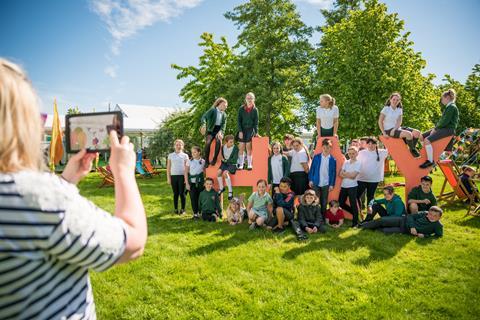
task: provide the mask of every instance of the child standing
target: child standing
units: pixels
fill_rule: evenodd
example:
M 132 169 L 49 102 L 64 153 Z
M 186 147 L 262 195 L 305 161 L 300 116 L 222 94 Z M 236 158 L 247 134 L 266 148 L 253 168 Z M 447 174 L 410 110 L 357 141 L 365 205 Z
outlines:
M 385 160 L 388 155 L 388 151 L 385 149 L 378 149 L 377 140 L 370 136 L 367 140 L 366 149 L 360 151 L 358 155 L 358 160 L 361 164 L 360 172 L 357 178 L 358 182 L 357 196 L 360 203 L 365 191 L 366 193 L 366 205 L 374 198 L 375 192 L 379 183 L 384 180 L 384 170 Z
M 203 220 L 206 221 L 216 222 L 221 215 L 221 209 L 219 197 L 217 192 L 213 188 L 214 183 L 212 178 L 208 177 L 205 180 L 205 186 L 204 184 L 205 189 L 200 193 L 199 200 L 199 206 Z
M 308 154 L 303 146 L 303 141 L 299 138 L 295 138 L 292 142 L 293 149 L 287 153 L 291 157 L 290 172 L 290 178 L 292 182 L 292 190 L 295 194 L 297 196 L 303 195 L 305 191 L 308 187 L 308 175 L 309 169 L 308 165 L 309 159 Z
M 322 215 L 324 215 L 327 208 L 327 205 L 329 192 L 333 190 L 336 182 L 336 160 L 331 154 L 332 143 L 330 139 L 327 138 L 322 141 L 322 153 L 315 155 L 312 162 L 308 175 L 309 181 L 309 185 L 315 192 L 320 201 Z
M 222 156 L 222 160 L 221 165 L 217 173 L 217 178 L 219 185 L 219 189 L 218 193 L 219 195 L 225 191 L 223 181 L 224 178 L 225 182 L 228 188 L 228 200 L 231 200 L 233 197 L 233 190 L 231 181 L 230 174 L 235 174 L 237 168 L 236 166 L 238 154 L 238 147 L 234 143 L 234 139 L 233 135 L 227 135 L 225 138 L 225 143 L 222 148 L 221 152 Z
M 218 155 L 220 151 L 221 142 L 226 128 L 226 119 L 227 117 L 225 111 L 228 107 L 228 103 L 226 99 L 219 97 L 214 103 L 212 107 L 208 111 L 204 113 L 201 119 L 201 126 L 200 131 L 202 135 L 205 135 L 206 142 L 205 144 L 204 155 L 206 160 L 205 163 L 205 168 L 208 168 L 209 164 L 215 165 L 217 160 Z M 215 152 L 211 164 L 209 160 L 211 144 L 215 138 L 216 143 L 215 146 Z
M 258 125 L 259 119 L 258 110 L 255 105 L 255 96 L 252 92 L 248 92 L 246 96 L 244 105 L 239 108 L 238 113 L 238 123 L 237 121 L 238 129 L 239 152 L 238 161 L 238 169 L 243 171 L 245 155 L 244 157 L 245 146 L 247 150 L 247 163 L 248 161 L 247 169 L 252 171 L 252 138 L 258 135 Z
M 290 170 L 290 165 L 287 157 L 281 153 L 281 146 L 279 142 L 273 142 L 272 147 L 273 155 L 269 157 L 268 162 L 268 182 L 273 196 L 275 188 L 279 186 L 281 179 L 289 176 Z
M 185 172 L 186 177 L 185 181 L 187 181 L 186 188 L 189 192 L 193 214 L 193 219 L 197 219 L 200 217 L 199 202 L 199 194 L 203 191 L 204 187 L 204 172 L 205 160 L 201 158 L 201 148 L 197 146 L 193 146 L 191 150 L 192 155 L 192 159 L 187 162 L 188 171 L 187 169 Z
M 298 221 L 302 230 L 303 230 L 310 234 L 319 232 L 321 233 L 325 233 L 325 228 L 323 218 L 319 204 L 318 198 L 313 190 L 310 189 L 305 192 L 301 199 L 301 202 L 298 208 Z
M 341 209 L 338 201 L 334 200 L 331 200 L 329 204 L 329 208 L 325 214 L 325 218 L 326 224 L 334 228 L 339 228 L 342 224 L 343 226 L 344 218 L 344 213 L 342 209 Z
M 272 205 L 273 201 L 270 195 L 266 191 L 267 187 L 267 183 L 263 178 L 257 182 L 257 191 L 251 194 L 248 200 L 247 210 L 249 219 L 250 229 L 251 230 L 255 229 L 258 226 L 263 226 L 265 222 L 268 218 L 272 216 Z
M 316 117 L 317 137 L 326 137 L 337 136 L 337 134 L 339 123 L 339 110 L 335 103 L 335 99 L 328 94 L 321 94 L 319 102 L 320 106 L 316 110 Z
M 357 177 L 361 169 L 361 163 L 357 160 L 358 150 L 356 147 L 351 146 L 348 149 L 349 160 L 346 160 L 343 165 L 339 176 L 343 178 L 339 198 L 340 207 L 352 213 L 353 218 L 352 221 L 352 228 L 356 228 L 358 225 L 358 215 L 357 192 Z M 350 205 L 346 205 L 346 201 L 348 197 Z
M 235 197 L 231 200 L 227 209 L 227 220 L 230 225 L 235 225 L 240 224 L 243 222 L 243 218 L 246 214 L 246 209 L 244 203 L 243 204 L 244 198 L 244 194 L 243 194 L 238 197 Z
M 168 155 L 167 164 L 167 183 L 171 185 L 174 195 L 174 206 L 175 214 L 184 214 L 185 212 L 186 197 L 185 192 L 185 178 L 186 164 L 189 159 L 187 154 L 183 152 L 184 146 L 184 142 L 178 138 L 174 143 L 175 151 Z M 178 210 L 178 201 L 179 197 L 181 201 L 181 211 Z

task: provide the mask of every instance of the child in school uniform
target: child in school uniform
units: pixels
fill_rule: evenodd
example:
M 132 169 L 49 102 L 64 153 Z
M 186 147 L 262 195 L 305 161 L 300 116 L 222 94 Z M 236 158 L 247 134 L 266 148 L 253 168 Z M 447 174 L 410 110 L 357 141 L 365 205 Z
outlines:
M 401 101 L 401 95 L 397 92 L 393 92 L 390 96 L 380 114 L 378 120 L 378 124 L 383 136 L 387 137 L 400 138 L 405 139 L 410 152 L 414 157 L 418 157 L 420 155 L 416 147 L 417 142 L 420 135 L 420 131 L 406 127 L 402 127 L 403 111 L 403 107 Z
M 234 197 L 230 202 L 228 207 L 226 211 L 227 218 L 227 222 L 231 225 L 235 225 L 243 223 L 243 219 L 246 214 L 246 208 L 243 202 L 244 198 L 244 194 L 243 194 L 238 197 Z
M 294 202 L 295 194 L 290 190 L 291 184 L 291 180 L 287 177 L 283 177 L 280 181 L 279 185 L 274 188 L 273 203 L 273 218 L 268 220 L 268 225 L 274 233 L 280 233 L 284 231 L 284 225 L 288 224 L 292 224 L 294 219 Z
M 228 103 L 226 99 L 219 97 L 214 103 L 212 107 L 208 111 L 204 113 L 201 119 L 201 126 L 200 131 L 205 137 L 205 141 L 204 155 L 206 160 L 205 163 L 205 168 L 208 168 L 209 165 L 215 165 L 220 151 L 221 142 L 226 128 L 226 124 L 227 116 L 225 111 L 228 107 Z M 209 162 L 210 152 L 210 148 L 214 139 L 216 141 L 215 148 L 214 156 L 211 163 Z
M 243 170 L 244 166 L 244 161 L 245 157 L 244 152 L 246 147 L 247 153 L 247 170 L 252 170 L 252 138 L 258 135 L 258 125 L 259 119 L 258 110 L 255 104 L 255 96 L 252 92 L 248 92 L 246 96 L 244 105 L 241 106 L 238 110 L 238 115 L 237 119 L 238 131 L 237 136 L 239 143 L 238 168 L 239 170 Z
M 168 155 L 167 164 L 167 183 L 171 185 L 174 195 L 173 202 L 174 200 L 174 206 L 175 214 L 184 214 L 185 212 L 186 199 L 185 190 L 185 174 L 187 162 L 189 158 L 187 154 L 183 152 L 184 146 L 184 142 L 178 138 L 174 143 L 175 151 Z M 181 201 L 181 211 L 178 210 L 178 201 L 179 197 Z
M 357 179 L 358 180 L 357 197 L 363 208 L 374 198 L 375 192 L 379 183 L 384 180 L 384 170 L 385 160 L 388 155 L 388 151 L 385 149 L 378 149 L 377 143 L 378 145 L 377 139 L 373 137 L 369 137 L 366 141 L 366 148 L 360 151 L 357 158 L 361 165 L 361 169 Z M 366 202 L 362 202 L 362 198 L 366 192 Z
M 211 177 L 206 177 L 204 187 L 206 188 L 200 193 L 199 200 L 199 206 L 201 213 L 203 221 L 217 222 L 220 216 L 221 218 L 222 209 L 221 211 L 220 200 L 218 194 L 213 188 L 214 181 Z
M 274 194 L 274 189 L 279 186 L 280 180 L 284 177 L 288 177 L 290 172 L 290 165 L 287 157 L 282 154 L 282 148 L 280 142 L 274 142 L 272 145 L 272 150 L 273 154 L 269 157 L 268 162 L 268 181 L 272 195 Z
M 334 200 L 331 200 L 329 204 L 329 208 L 326 212 L 325 215 L 325 219 L 326 225 L 327 225 L 334 228 L 339 228 L 342 224 L 343 226 L 344 218 L 344 213 L 342 209 L 341 209 L 338 201 Z
M 459 177 L 463 185 L 464 189 L 463 191 L 469 195 L 471 195 L 478 192 L 477 186 L 473 180 L 473 176 L 475 175 L 475 169 L 469 166 L 465 165 L 460 169 L 462 169 L 462 173 Z M 476 202 L 480 202 L 480 200 L 477 196 L 475 199 Z
M 349 160 L 346 160 L 343 165 L 339 176 L 343 178 L 339 198 L 340 207 L 352 213 L 353 218 L 352 221 L 352 228 L 356 228 L 358 225 L 358 214 L 359 216 L 357 201 L 357 177 L 361 169 L 361 163 L 357 160 L 358 150 L 356 147 L 351 146 L 348 149 Z M 348 197 L 350 205 L 346 205 L 346 201 Z
M 434 154 L 432 143 L 433 142 L 446 137 L 454 135 L 459 121 L 459 110 L 455 104 L 456 98 L 456 93 L 454 89 L 450 89 L 442 93 L 441 100 L 441 104 L 445 106 L 441 117 L 437 123 L 434 129 L 424 132 L 420 137 L 423 142 L 428 158 L 424 163 L 420 165 L 420 168 L 427 168 L 435 166 L 434 165 L 433 153 Z
M 328 94 L 321 94 L 319 102 L 320 106 L 316 110 L 316 117 L 317 137 L 326 137 L 337 136 L 337 134 L 339 123 L 339 110 L 335 103 L 335 99 Z
M 272 217 L 273 201 L 270 195 L 266 192 L 267 188 L 267 180 L 262 179 L 257 182 L 257 191 L 252 193 L 248 200 L 247 209 L 249 220 L 250 230 L 263 226 L 268 219 Z
M 233 197 L 233 190 L 231 181 L 230 174 L 235 174 L 237 167 L 238 147 L 234 143 L 234 139 L 233 135 L 227 135 L 225 138 L 225 142 L 221 150 L 221 154 L 222 158 L 221 165 L 217 173 L 217 178 L 219 185 L 219 189 L 218 191 L 219 195 L 225 191 L 224 187 L 223 178 L 228 188 L 228 200 L 231 200 Z
M 292 149 L 286 154 L 291 157 L 290 170 L 290 178 L 292 182 L 292 190 L 296 196 L 301 196 L 308 188 L 308 175 L 309 169 L 308 164 L 309 160 L 309 156 L 303 145 L 303 141 L 299 138 L 295 138 L 292 142 Z
M 193 219 L 197 219 L 200 217 L 199 202 L 199 196 L 201 192 L 204 188 L 204 170 L 205 160 L 201 158 L 201 148 L 197 146 L 193 146 L 191 150 L 192 155 L 192 159 L 187 162 L 187 166 L 188 170 L 185 171 L 186 178 L 185 181 L 187 181 L 186 188 L 189 192 L 193 214 Z
M 319 201 L 314 190 L 308 189 L 301 198 L 301 202 L 298 208 L 298 221 L 301 228 L 303 230 L 310 234 L 319 232 L 324 233 L 326 232 L 323 217 L 321 212 L 321 208 L 319 205 Z
M 331 139 L 325 138 L 322 142 L 322 152 L 314 156 L 308 175 L 310 188 L 314 190 L 318 198 L 319 198 L 322 215 L 324 215 L 327 208 L 328 196 L 330 191 L 332 191 L 335 185 L 337 172 L 336 169 L 336 159 L 331 155 L 332 143 Z

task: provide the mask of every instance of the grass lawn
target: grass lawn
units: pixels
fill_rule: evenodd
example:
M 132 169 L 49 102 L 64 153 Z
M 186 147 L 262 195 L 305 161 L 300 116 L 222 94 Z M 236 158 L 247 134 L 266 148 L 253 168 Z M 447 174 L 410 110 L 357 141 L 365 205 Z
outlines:
M 418 239 L 404 235 L 386 236 L 379 232 L 352 230 L 347 227 L 312 236 L 305 242 L 298 242 L 290 232 L 277 236 L 262 230 L 248 231 L 247 224 L 233 227 L 223 223 L 209 223 L 192 220 L 188 204 L 186 217 L 172 215 L 171 191 L 164 175 L 150 179 L 138 179 L 148 218 L 149 237 L 144 256 L 137 261 L 116 267 L 104 273 L 92 273 L 92 280 L 99 319 L 222 319 L 229 318 L 252 319 L 479 319 L 480 312 L 480 217 L 465 217 L 465 208 L 461 205 L 444 207 L 444 237 L 440 239 Z M 91 173 L 79 186 L 82 194 L 104 209 L 113 212 L 114 206 L 113 188 L 97 189 L 100 177 Z M 434 190 L 437 195 L 443 180 L 438 170 L 434 177 Z M 235 192 L 247 192 L 248 188 L 236 188 Z M 398 178 L 387 178 L 387 182 L 402 180 Z M 397 190 L 403 197 L 403 188 Z

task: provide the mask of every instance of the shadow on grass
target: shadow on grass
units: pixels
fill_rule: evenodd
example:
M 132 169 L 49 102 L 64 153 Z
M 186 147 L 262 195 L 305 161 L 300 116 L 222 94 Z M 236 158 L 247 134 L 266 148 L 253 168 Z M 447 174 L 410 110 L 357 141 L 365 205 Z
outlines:
M 463 226 L 476 228 L 480 228 L 480 216 L 466 216 L 463 220 L 457 221 L 454 223 L 460 226 Z
M 301 255 L 320 250 L 327 250 L 338 253 L 344 253 L 350 251 L 355 251 L 359 249 L 366 248 L 369 252 L 369 256 L 357 260 L 353 263 L 360 265 L 367 266 L 371 263 L 389 259 L 393 257 L 408 243 L 414 239 L 407 235 L 386 235 L 378 231 L 363 230 L 356 233 L 346 236 L 347 229 L 341 229 L 340 232 L 329 230 L 326 234 L 320 235 L 315 235 L 305 246 L 294 248 L 285 252 L 282 258 L 290 260 L 294 259 Z

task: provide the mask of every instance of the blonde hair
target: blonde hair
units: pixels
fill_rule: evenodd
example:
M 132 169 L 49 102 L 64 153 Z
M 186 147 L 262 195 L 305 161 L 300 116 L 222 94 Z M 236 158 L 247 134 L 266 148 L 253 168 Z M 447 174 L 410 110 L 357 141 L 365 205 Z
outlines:
M 456 91 L 453 89 L 451 88 L 446 91 L 442 93 L 442 97 L 444 97 L 448 96 L 452 102 L 455 102 L 456 98 Z
M 331 95 L 327 94 L 322 94 L 319 99 L 320 100 L 324 99 L 325 100 L 328 102 L 328 106 L 331 110 L 335 104 L 335 100 Z
M 0 147 L 0 172 L 6 173 L 17 172 L 23 170 L 28 170 L 41 171 L 46 169 L 44 162 L 42 150 L 43 129 L 38 104 L 38 99 L 24 71 L 17 65 L 5 59 L 0 58 L 0 134 L 1 138 Z
M 245 100 L 244 105 L 246 106 L 247 104 L 246 97 L 250 96 L 254 99 L 253 100 L 257 99 L 255 98 L 255 94 L 252 92 L 248 92 L 245 97 Z
M 181 143 L 182 147 L 182 151 L 185 145 L 183 140 L 181 139 L 176 139 L 174 142 L 174 147 L 177 143 L 177 142 Z
M 220 97 L 216 99 L 213 105 L 213 107 L 218 107 L 221 103 L 225 103 L 228 104 L 228 103 L 226 99 L 222 97 Z

